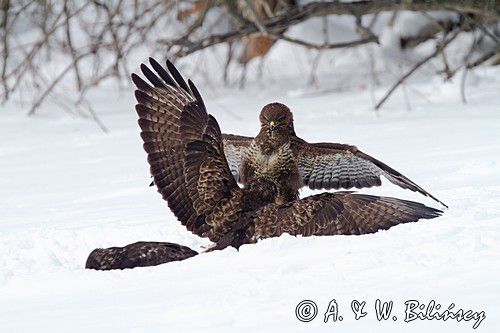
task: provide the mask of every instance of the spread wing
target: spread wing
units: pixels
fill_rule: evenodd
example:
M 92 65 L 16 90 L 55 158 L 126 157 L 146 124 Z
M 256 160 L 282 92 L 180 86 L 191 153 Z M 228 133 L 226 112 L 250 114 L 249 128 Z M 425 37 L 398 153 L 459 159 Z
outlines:
M 188 247 L 166 242 L 138 242 L 122 247 L 114 247 L 103 249 L 96 249 L 91 252 L 86 262 L 85 268 L 89 269 L 104 270 L 132 268 L 137 267 L 154 266 L 173 261 L 180 261 L 197 255 L 198 253 Z
M 136 110 L 139 116 L 139 124 L 141 128 L 141 136 L 144 142 L 143 146 L 148 155 L 150 171 L 158 190 L 178 219 L 191 231 L 200 236 L 206 236 L 211 227 L 205 221 L 206 214 L 212 209 L 213 205 L 237 186 L 224 157 L 220 130 L 216 120 L 208 114 L 200 94 L 192 82 L 186 83 L 172 63 L 167 60 L 167 70 L 150 57 L 150 63 L 155 73 L 146 65 L 141 66 L 142 72 L 151 84 L 147 83 L 134 73 L 132 79 L 137 87 L 136 94 L 137 103 Z M 186 147 L 192 147 L 188 153 Z
M 356 235 L 372 233 L 382 229 L 387 229 L 401 223 L 413 222 L 422 219 L 430 219 L 440 216 L 442 211 L 411 201 L 346 192 L 324 193 L 312 196 L 283 205 L 269 204 L 254 212 L 251 218 L 253 222 L 244 234 L 240 242 L 237 230 L 227 235 L 229 239 L 211 250 L 222 249 L 230 245 L 238 247 L 244 243 L 251 243 L 263 238 L 277 237 L 285 233 L 304 236 L 321 235 Z M 172 243 L 162 242 L 138 242 L 122 247 L 113 247 L 105 249 L 96 249 L 90 253 L 85 266 L 88 269 L 105 270 L 152 266 L 170 262 L 183 260 L 199 254 L 188 247 Z
M 372 187 L 381 185 L 381 176 L 383 176 L 396 185 L 409 190 L 420 193 L 433 199 L 447 207 L 444 203 L 439 200 L 412 181 L 397 171 L 380 161 L 360 151 L 356 147 L 341 144 L 323 143 L 308 143 L 301 139 L 297 138 L 293 144 L 293 149 L 298 159 L 298 164 L 300 171 L 303 175 L 304 185 L 312 189 L 343 189 Z
M 355 146 L 333 143 L 309 143 L 295 136 L 292 142 L 292 148 L 297 159 L 300 171 L 303 176 L 304 185 L 312 189 L 339 189 L 364 188 L 381 185 L 381 176 L 385 177 L 394 184 L 406 189 L 428 196 L 447 207 L 444 203 L 439 200 L 399 172 L 393 169 L 384 163 L 358 150 Z M 240 181 L 240 169 L 241 161 L 253 138 L 228 134 L 223 134 L 224 150 L 230 166 L 231 171 L 237 181 Z
M 241 136 L 237 135 L 227 134 L 222 134 L 224 148 L 224 152 L 226 156 L 230 169 L 236 181 L 240 182 L 240 168 L 242 159 L 250 145 L 253 139 L 252 137 Z
M 297 200 L 281 206 L 274 204 L 263 207 L 254 214 L 254 223 L 247 232 L 247 237 L 255 241 L 261 238 L 276 237 L 284 233 L 306 236 L 319 235 L 358 235 L 372 233 L 403 223 L 414 222 L 420 219 L 428 219 L 440 216 L 442 211 L 415 202 L 393 198 L 343 192 L 324 193 Z

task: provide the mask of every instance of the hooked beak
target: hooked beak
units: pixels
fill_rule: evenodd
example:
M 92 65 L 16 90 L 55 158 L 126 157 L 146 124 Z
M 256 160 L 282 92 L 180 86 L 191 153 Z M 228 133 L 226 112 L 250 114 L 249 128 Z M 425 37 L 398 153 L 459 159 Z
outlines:
M 276 122 L 272 121 L 269 123 L 269 127 L 271 131 L 274 131 L 275 127 L 276 129 L 275 123 Z

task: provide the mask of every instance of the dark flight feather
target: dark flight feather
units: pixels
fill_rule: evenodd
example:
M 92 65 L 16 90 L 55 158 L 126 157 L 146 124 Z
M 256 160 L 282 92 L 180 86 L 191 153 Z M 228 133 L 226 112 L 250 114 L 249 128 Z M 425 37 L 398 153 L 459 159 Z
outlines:
M 193 82 L 189 79 L 188 78 L 189 87 L 190 87 L 193 94 L 196 99 L 200 103 L 202 108 L 206 110 L 206 107 L 201 96 L 201 95 L 196 87 Z
M 448 208 L 444 203 L 402 174 L 380 161 L 359 150 L 354 146 L 332 143 L 309 143 L 294 135 L 290 146 L 296 157 L 299 169 L 303 177 L 303 185 L 315 190 L 328 189 L 340 189 L 363 188 L 382 185 L 380 176 L 386 177 L 390 182 L 403 188 L 420 193 L 433 199 Z M 252 137 L 238 136 L 230 134 L 223 134 L 223 138 L 225 153 L 230 164 L 232 173 L 237 181 L 241 181 L 240 174 L 241 162 L 253 139 Z
M 141 70 L 144 75 L 155 87 L 160 88 L 166 88 L 166 85 L 144 64 L 141 64 Z
M 167 62 L 168 71 L 183 90 L 174 87 L 163 88 L 172 84 L 162 70 L 155 68 L 160 78 L 143 64 L 142 71 L 155 88 L 151 87 L 137 77 L 132 77 L 138 89 L 136 96 L 141 134 L 154 183 L 174 214 L 187 229 L 202 237 L 207 237 L 217 244 L 213 249 L 221 249 L 228 246 L 238 247 L 243 244 L 254 243 L 263 238 L 276 237 L 284 233 L 306 236 L 319 235 L 359 235 L 389 228 L 398 224 L 438 217 L 441 211 L 415 202 L 348 192 L 324 193 L 280 204 L 275 203 L 278 186 L 262 176 L 254 179 L 241 188 L 237 184 L 231 169 L 250 144 L 245 137 L 222 135 L 216 119 L 207 113 L 201 95 L 190 81 L 191 90 L 172 64 Z M 365 174 L 371 168 L 362 164 L 353 179 L 348 171 L 354 167 L 345 160 L 356 156 L 357 150 L 350 146 L 329 148 L 325 144 L 311 145 L 297 138 L 295 147 L 299 162 L 307 173 L 307 182 L 315 187 L 328 187 L 333 185 L 347 187 L 376 184 L 380 174 L 369 176 Z M 198 254 L 191 249 L 173 243 L 139 242 L 122 247 L 94 250 L 88 258 L 86 268 L 106 270 L 156 265 L 167 262 L 186 259 Z M 373 161 L 367 156 L 360 155 L 355 157 L 369 162 L 410 188 L 421 190 L 399 173 Z M 335 161 L 344 166 L 334 174 L 327 173 L 334 166 L 330 161 L 332 153 Z M 316 162 L 325 167 L 317 169 Z
M 131 76 L 132 80 L 139 90 L 148 91 L 152 90 L 153 88 L 140 77 L 134 73 Z
M 260 233 L 256 236 L 250 233 L 242 242 L 252 242 L 257 238 L 277 236 L 275 222 L 281 220 L 280 232 L 308 235 L 319 234 L 336 234 L 340 229 L 344 233 L 359 233 L 372 232 L 381 228 L 418 219 L 419 213 L 424 218 L 437 217 L 436 211 L 423 205 L 395 199 L 345 193 L 316 195 L 283 205 L 262 203 L 261 208 L 248 208 L 243 201 L 244 195 L 252 190 L 251 184 L 242 190 L 237 186 L 230 166 L 234 161 L 235 151 L 247 149 L 251 138 L 231 135 L 223 135 L 215 118 L 208 114 L 200 94 L 192 82 L 188 81 L 192 89 L 187 89 L 184 80 L 173 64 L 167 61 L 168 71 L 185 92 L 174 89 L 160 89 L 161 99 L 152 97 L 150 92 L 136 92 L 140 119 L 139 123 L 143 131 L 142 136 L 156 186 L 175 214 L 188 229 L 201 236 L 216 240 L 223 236 L 221 230 L 228 231 L 228 219 L 247 220 L 244 224 L 249 231 L 251 225 L 272 229 L 274 233 Z M 301 166 L 305 169 L 308 183 L 316 188 L 336 186 L 345 187 L 357 187 L 377 185 L 380 181 L 380 175 L 362 176 L 371 168 L 362 164 L 355 178 L 348 172 L 353 167 L 347 160 L 354 157 L 364 161 L 369 160 L 377 168 L 383 167 L 382 171 L 406 180 L 402 175 L 360 152 L 355 147 L 337 144 L 310 144 L 296 137 L 292 142 Z M 336 174 L 328 174 L 328 168 L 315 169 L 314 162 L 326 166 L 330 165 L 329 155 L 337 156 L 338 165 L 346 165 Z M 361 226 L 367 222 L 355 217 L 351 214 L 371 219 L 380 217 L 380 223 L 373 221 L 373 229 Z M 147 70 L 143 71 L 149 74 L 148 81 L 163 80 Z M 351 227 L 338 228 L 342 221 L 351 223 Z M 168 79 L 161 69 L 155 68 L 157 74 Z M 152 112 L 158 120 L 146 113 Z M 170 101 L 166 104 L 162 99 Z
M 182 76 L 178 71 L 171 61 L 167 60 L 167 67 L 174 78 L 175 80 L 181 88 L 183 88 L 186 92 L 191 93 L 191 92 L 188 86 Z
M 176 86 L 176 84 L 172 78 L 164 68 L 154 59 L 150 57 L 149 60 L 150 63 L 153 68 L 158 74 L 167 84 L 172 86 Z

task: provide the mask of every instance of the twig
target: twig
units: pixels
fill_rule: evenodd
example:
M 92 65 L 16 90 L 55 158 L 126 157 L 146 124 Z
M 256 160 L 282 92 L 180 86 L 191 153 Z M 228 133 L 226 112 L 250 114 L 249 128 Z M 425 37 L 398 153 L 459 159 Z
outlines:
M 305 47 L 318 50 L 324 50 L 342 48 L 352 47 L 374 42 L 378 42 L 378 38 L 375 36 L 371 36 L 358 40 L 346 42 L 336 43 L 332 43 L 316 44 L 282 35 L 276 35 L 277 38 L 292 43 L 304 46 Z
M 50 36 L 56 32 L 59 28 L 65 24 L 65 22 L 59 22 L 59 21 L 63 14 L 62 10 L 57 16 L 54 21 L 55 22 L 51 28 L 47 30 L 42 39 L 37 42 L 26 56 L 20 63 L 20 65 L 6 75 L 6 79 L 10 78 L 10 77 L 15 75 L 16 79 L 14 84 L 11 88 L 11 91 L 15 89 L 21 81 L 20 78 L 28 69 L 31 64 L 33 59 L 37 53 L 47 42 Z M 81 5 L 81 7 L 71 14 L 71 16 L 77 15 L 80 12 L 86 7 L 87 7 L 88 3 Z
M 176 46 L 180 48 L 176 54 L 177 57 L 182 57 L 208 47 L 238 39 L 256 32 L 264 31 L 268 34 L 279 35 L 288 28 L 311 18 L 325 16 L 334 14 L 339 15 L 345 14 L 350 15 L 354 13 L 358 16 L 392 10 L 396 7 L 401 10 L 426 11 L 447 8 L 451 8 L 466 13 L 472 13 L 489 17 L 500 17 L 500 5 L 487 6 L 481 5 L 479 1 L 471 0 L 443 0 L 439 1 L 417 0 L 410 1 L 400 0 L 380 0 L 372 1 L 340 2 L 341 1 L 327 2 L 317 1 L 303 5 L 291 6 L 285 12 L 258 23 L 249 22 L 239 16 L 235 20 L 242 25 L 235 30 L 222 34 L 211 35 L 196 41 L 190 41 L 186 39 L 168 40 L 161 39 L 157 42 L 169 47 Z M 344 45 L 331 47 L 313 44 L 287 37 L 280 37 L 285 40 L 312 48 L 321 49 L 355 46 L 362 43 L 357 42 Z M 234 5 L 226 5 L 230 14 L 234 11 Z M 233 4 L 233 1 L 223 1 L 227 4 Z M 369 42 L 374 41 L 374 39 L 367 38 Z
M 404 83 L 402 84 L 403 92 L 403 93 L 407 110 L 408 111 L 412 111 L 412 109 L 409 98 L 407 89 L 407 85 Z
M 233 43 L 231 42 L 230 41 L 227 45 L 228 47 L 224 69 L 223 80 L 224 78 L 224 83 L 227 87 L 228 85 L 228 79 L 229 67 L 230 65 L 234 54 L 233 49 Z
M 109 131 L 108 129 L 100 119 L 93 109 L 90 103 L 85 103 L 86 105 L 87 110 L 89 113 L 92 119 L 99 127 L 104 133 L 109 133 Z
M 477 26 L 484 34 L 488 36 L 496 43 L 496 47 L 499 48 L 500 48 L 500 39 L 492 33 L 487 29 L 480 23 L 472 17 L 463 13 L 460 13 L 460 14 L 473 24 Z
M 471 69 L 481 65 L 488 60 L 497 54 L 499 54 L 499 51 L 497 50 L 492 50 L 473 62 L 466 65 L 468 66 L 465 66 L 469 69 Z
M 245 0 L 244 3 L 246 7 L 250 9 L 251 17 L 252 21 L 256 26 L 261 33 L 265 36 L 267 36 L 268 32 L 266 28 L 259 19 L 258 14 L 255 8 L 253 3 L 249 0 Z
M 3 0 L 3 5 L 0 9 L 2 11 L 3 15 L 2 19 L 0 23 L 0 27 L 3 31 L 2 35 L 3 51 L 4 49 L 3 55 L 3 59 L 1 72 L 1 76 L 4 93 L 2 100 L 3 102 L 8 100 L 9 94 L 9 90 L 7 82 L 6 77 L 7 64 L 9 56 L 8 31 L 7 27 L 9 16 L 10 4 L 9 0 Z
M 443 36 L 443 40 L 441 44 L 436 46 L 436 48 L 434 52 L 428 56 L 424 58 L 418 62 L 392 86 L 382 99 L 375 105 L 375 110 L 381 109 L 380 108 L 397 88 L 409 77 L 423 65 L 433 58 L 445 49 L 448 44 L 455 39 L 462 30 L 458 29 L 450 38 L 446 39 Z
M 76 51 L 73 45 L 71 34 L 70 21 L 70 17 L 68 5 L 68 0 L 65 0 L 64 2 L 65 22 L 65 26 L 66 38 L 69 50 L 72 57 L 74 61 L 74 69 L 77 86 L 77 90 L 81 91 L 82 87 L 82 81 L 80 73 L 78 66 L 78 61 L 75 61 L 76 55 Z
M 466 97 L 465 94 L 465 87 L 466 77 L 468 70 L 467 66 L 465 66 L 463 72 L 461 80 L 461 90 L 460 88 L 462 102 L 465 104 L 467 103 Z
M 322 53 L 319 49 L 314 57 L 311 67 L 310 77 L 309 82 L 310 85 L 317 85 L 317 81 L 318 82 L 316 73 L 320 60 Z M 324 43 L 328 43 L 329 38 L 328 23 L 328 16 L 327 18 L 326 16 L 322 18 L 322 31 Z
M 466 78 L 468 70 L 467 65 L 472 55 L 474 50 L 476 47 L 478 43 L 478 41 L 474 32 L 473 34 L 473 40 L 469 50 L 464 60 L 464 65 L 465 63 L 464 69 L 461 80 L 461 85 L 460 89 L 462 102 L 465 104 L 467 102 L 465 94 L 465 86 Z
M 33 116 L 36 110 L 50 93 L 54 88 L 68 72 L 70 70 L 74 67 L 74 63 L 82 58 L 89 54 L 84 54 L 86 55 L 80 55 L 74 58 L 72 62 L 64 68 L 48 87 L 39 97 L 34 104 L 33 104 L 28 113 L 28 116 Z

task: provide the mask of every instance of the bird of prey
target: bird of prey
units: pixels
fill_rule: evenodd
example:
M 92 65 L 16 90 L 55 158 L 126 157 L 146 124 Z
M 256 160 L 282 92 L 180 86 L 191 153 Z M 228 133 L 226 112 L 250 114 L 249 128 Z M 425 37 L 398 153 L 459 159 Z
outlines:
M 293 118 L 291 112 L 285 105 L 278 103 L 272 103 L 265 106 L 260 113 L 261 129 L 257 136 L 251 142 L 245 153 L 241 159 L 241 165 L 238 167 L 240 176 L 238 180 L 245 185 L 257 177 L 263 177 L 271 180 L 277 185 L 278 193 L 275 203 L 282 204 L 295 200 L 299 198 L 299 190 L 302 186 L 302 178 L 299 171 L 298 164 L 291 148 L 290 133 L 293 129 Z
M 324 193 L 301 199 L 295 199 L 283 204 L 277 203 L 276 199 L 280 193 L 280 184 L 267 177 L 257 175 L 251 178 L 243 188 L 239 187 L 231 171 L 225 154 L 223 137 L 216 119 L 208 114 L 200 94 L 192 82 L 186 83 L 172 63 L 167 61 L 168 71 L 151 58 L 150 63 L 156 74 L 145 65 L 141 66 L 142 72 L 152 85 L 133 73 L 132 78 L 137 87 L 136 96 L 141 134 L 155 184 L 174 214 L 187 229 L 202 237 L 208 237 L 215 245 L 214 249 L 222 249 L 228 246 L 238 247 L 243 244 L 254 243 L 263 238 L 276 237 L 284 233 L 307 236 L 316 235 L 357 235 L 371 233 L 402 223 L 438 217 L 442 211 L 415 202 L 348 192 Z M 142 242 L 123 248 L 97 249 L 92 252 L 87 262 L 90 268 L 101 269 L 116 267 L 145 266 L 193 257 L 197 253 L 182 246 L 176 247 L 170 243 L 152 243 Z
M 238 183 L 247 184 L 254 177 L 267 177 L 278 184 L 278 194 L 275 201 L 280 204 L 292 201 L 298 198 L 300 187 L 307 186 L 313 190 L 334 189 L 368 188 L 381 185 L 381 175 L 391 182 L 405 189 L 420 193 L 433 199 L 447 208 L 449 207 L 407 177 L 384 163 L 364 153 L 354 146 L 335 143 L 309 143 L 297 136 L 294 129 L 293 114 L 287 106 L 279 103 L 272 103 L 265 106 L 261 111 L 259 117 L 261 129 L 255 138 L 229 134 L 223 134 L 223 147 L 231 171 Z M 178 90 L 171 92 L 178 104 L 171 104 L 170 108 L 174 107 L 181 108 L 186 107 L 190 100 L 181 98 L 190 94 L 189 87 L 180 85 Z M 170 82 L 163 82 L 145 64 L 141 69 L 145 75 L 157 89 L 168 86 Z M 163 73 L 159 64 L 152 59 L 151 66 L 159 73 Z M 183 80 L 177 71 L 176 76 Z
M 115 247 L 104 249 L 96 249 L 91 252 L 86 262 L 85 268 L 89 269 L 104 270 L 120 269 L 149 266 L 153 266 L 168 262 L 183 260 L 198 254 L 197 252 L 187 247 L 173 243 L 163 242 L 137 242 L 123 247 Z
M 279 103 L 272 103 L 265 106 L 261 111 L 259 117 L 261 125 L 261 130 L 255 138 L 228 134 L 223 134 L 223 147 L 232 173 L 237 181 L 244 184 L 255 175 L 260 176 L 264 174 L 282 184 L 277 199 L 277 203 L 283 203 L 297 198 L 299 190 L 303 185 L 315 190 L 325 189 L 336 189 L 367 188 L 381 185 L 381 175 L 391 182 L 405 189 L 420 193 L 433 199 L 446 207 L 446 205 L 407 177 L 380 161 L 364 153 L 354 146 L 335 143 L 310 143 L 298 137 L 295 133 L 292 113 L 288 107 Z
M 261 129 L 255 138 L 229 134 L 223 134 L 223 147 L 231 171 L 237 182 L 245 184 L 254 177 L 268 177 L 278 184 L 278 194 L 276 198 L 276 203 L 285 203 L 297 199 L 300 187 L 307 186 L 313 190 L 334 189 L 368 188 L 381 185 L 381 175 L 392 183 L 406 189 L 420 193 L 433 199 L 447 208 L 445 204 L 404 175 L 380 161 L 361 151 L 355 146 L 336 143 L 309 143 L 297 136 L 294 129 L 293 114 L 287 106 L 279 103 L 272 103 L 265 106 L 261 111 L 259 117 Z M 146 76 L 156 88 L 160 88 L 169 83 L 163 82 L 144 65 L 142 69 Z M 174 95 L 184 96 L 189 91 L 181 87 L 172 93 Z M 177 98 L 179 108 L 186 106 L 189 101 Z M 162 67 L 152 59 L 151 65 L 156 71 Z
M 380 161 L 364 153 L 354 146 L 335 143 L 309 143 L 295 135 L 293 115 L 288 107 L 280 103 L 272 103 L 265 106 L 261 111 L 259 117 L 261 129 L 255 138 L 228 134 L 222 134 L 224 151 L 232 173 L 237 181 L 243 184 L 247 183 L 254 177 L 267 177 L 279 185 L 276 203 L 284 203 L 292 201 L 298 198 L 300 187 L 307 186 L 313 190 L 334 189 L 368 188 L 381 185 L 381 175 L 400 187 L 428 196 L 446 207 L 449 207 L 407 177 Z M 145 65 L 142 69 L 147 77 L 152 79 L 157 85 L 161 83 Z M 162 67 L 153 60 L 150 64 L 155 68 Z M 180 89 L 177 93 L 182 95 L 185 91 Z M 183 107 L 182 101 L 177 107 Z

